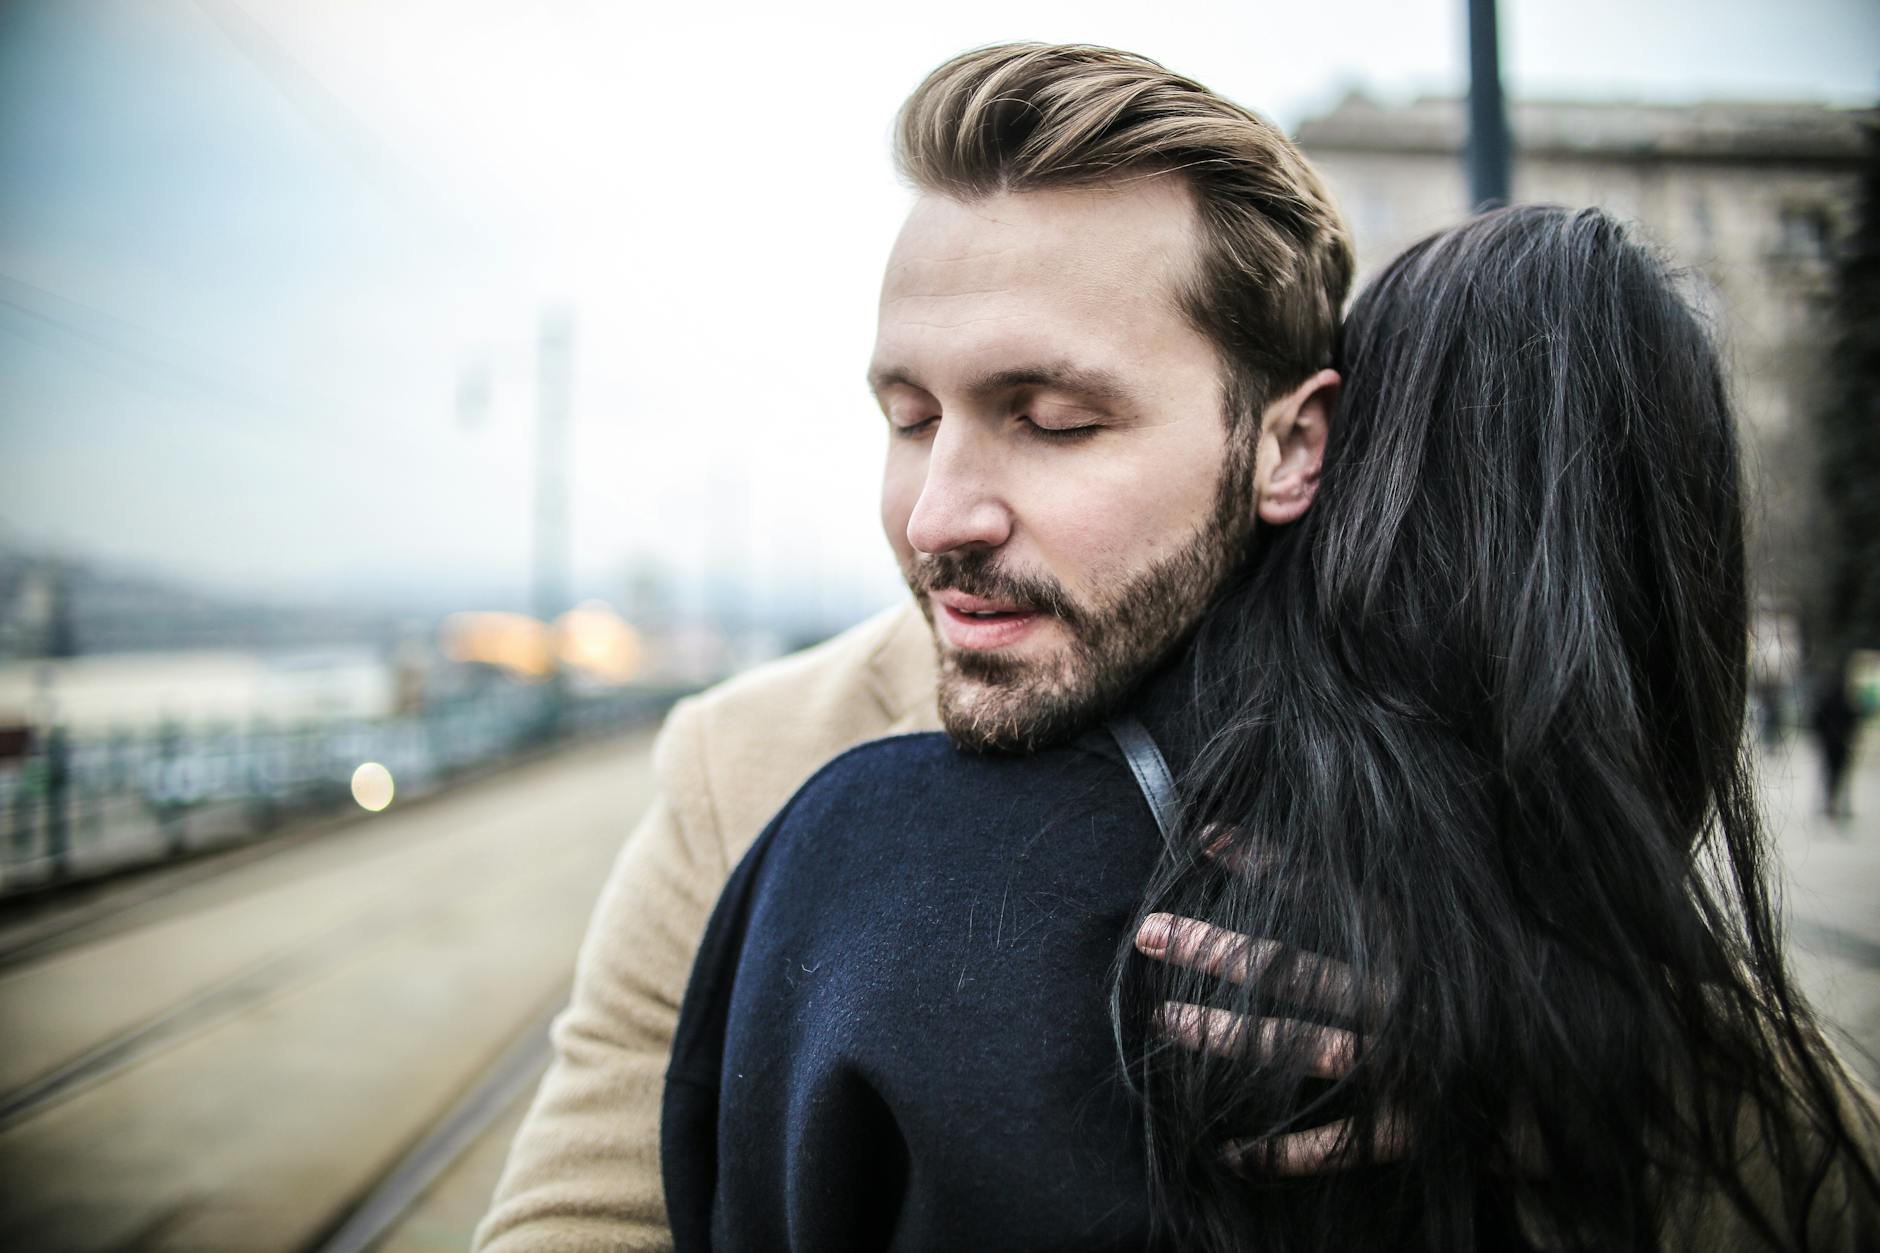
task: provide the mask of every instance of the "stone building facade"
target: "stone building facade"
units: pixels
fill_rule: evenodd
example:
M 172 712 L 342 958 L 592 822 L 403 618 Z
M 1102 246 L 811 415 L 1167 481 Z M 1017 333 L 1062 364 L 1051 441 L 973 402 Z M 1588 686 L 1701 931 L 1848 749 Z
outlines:
M 1772 610 L 1791 611 L 1807 589 L 1814 454 L 1810 416 L 1819 406 L 1833 341 L 1834 257 L 1853 229 L 1858 171 L 1865 156 L 1866 130 L 1880 114 L 1819 106 L 1739 103 L 1682 106 L 1525 102 L 1510 107 L 1516 201 L 1601 206 L 1637 224 L 1675 263 L 1690 270 L 1695 297 L 1713 319 L 1730 359 L 1759 502 L 1754 558 L 1760 596 Z M 1404 246 L 1463 217 L 1468 209 L 1464 102 L 1440 98 L 1387 107 L 1354 93 L 1328 113 L 1302 123 L 1296 138 L 1324 174 L 1348 215 L 1359 249 L 1361 275 L 1370 273 Z

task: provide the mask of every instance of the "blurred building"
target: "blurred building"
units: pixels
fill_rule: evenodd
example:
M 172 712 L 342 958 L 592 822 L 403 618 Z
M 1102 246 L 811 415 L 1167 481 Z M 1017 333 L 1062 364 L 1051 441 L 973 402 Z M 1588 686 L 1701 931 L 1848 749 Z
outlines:
M 1753 104 L 1649 105 L 1527 102 L 1511 105 L 1509 121 L 1514 143 L 1513 194 L 1516 201 L 1601 206 L 1635 222 L 1679 264 L 1692 268 L 1696 298 L 1714 319 L 1731 359 L 1754 476 L 1762 492 L 1754 560 L 1762 598 L 1783 610 L 1795 606 L 1813 572 L 1808 542 L 1816 470 L 1810 418 L 1823 402 L 1827 355 L 1833 342 L 1834 257 L 1853 231 L 1859 170 L 1865 157 L 1866 129 L 1880 114 L 1807 105 Z M 1449 98 L 1386 107 L 1354 92 L 1328 113 L 1302 123 L 1296 136 L 1345 208 L 1358 244 L 1361 275 L 1368 275 L 1409 243 L 1464 216 L 1469 208 L 1464 162 L 1465 103 Z

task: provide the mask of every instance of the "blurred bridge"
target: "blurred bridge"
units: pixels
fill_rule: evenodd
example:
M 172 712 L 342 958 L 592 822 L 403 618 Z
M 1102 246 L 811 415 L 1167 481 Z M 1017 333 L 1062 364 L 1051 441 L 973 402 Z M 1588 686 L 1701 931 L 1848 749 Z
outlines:
M 0 1248 L 29 1250 L 420 1250 L 465 1248 L 546 1056 L 544 1025 L 565 997 L 574 951 L 609 863 L 651 792 L 645 732 L 588 742 L 383 813 L 76 890 L 0 913 Z M 1783 833 L 1798 966 L 1812 994 L 1866 1058 L 1855 1063 L 1874 1079 L 1880 1020 L 1880 768 L 1868 765 L 1855 782 L 1856 823 L 1840 827 L 1813 817 L 1812 760 L 1802 751 L 1769 759 L 1769 805 Z

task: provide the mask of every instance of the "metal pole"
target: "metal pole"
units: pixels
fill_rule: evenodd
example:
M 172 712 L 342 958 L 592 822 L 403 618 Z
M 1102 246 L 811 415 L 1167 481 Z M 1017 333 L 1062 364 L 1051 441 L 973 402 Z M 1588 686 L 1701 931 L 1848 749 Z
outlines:
M 71 748 L 65 728 L 54 726 L 47 736 L 47 846 L 53 877 L 60 879 L 68 877 L 71 870 L 72 797 L 71 778 Z
M 538 393 L 536 459 L 533 608 L 536 619 L 551 626 L 571 605 L 570 467 L 569 463 L 573 320 L 566 310 L 550 310 L 542 316 L 538 342 Z M 546 740 L 560 731 L 567 701 L 566 678 L 557 659 L 548 683 L 536 735 Z
M 569 490 L 569 426 L 572 378 L 572 319 L 565 310 L 545 312 L 539 330 L 537 371 L 538 379 L 533 550 L 533 608 L 536 618 L 549 623 L 569 607 L 570 513 Z
M 1468 0 L 1470 85 L 1467 153 L 1471 208 L 1477 211 L 1509 201 L 1510 164 L 1509 139 L 1499 72 L 1496 0 Z

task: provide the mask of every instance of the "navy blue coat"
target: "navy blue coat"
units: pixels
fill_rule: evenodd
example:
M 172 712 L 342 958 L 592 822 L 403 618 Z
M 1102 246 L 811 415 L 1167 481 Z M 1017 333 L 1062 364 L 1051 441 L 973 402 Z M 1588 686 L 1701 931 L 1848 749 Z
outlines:
M 1125 1084 L 1108 1017 L 1109 974 L 1161 845 L 1151 814 L 1109 735 L 1100 732 L 1027 758 L 966 753 L 937 733 L 874 741 L 837 758 L 807 783 L 766 828 L 732 876 L 711 921 L 685 997 L 664 1101 L 661 1162 L 678 1253 L 700 1250 L 1014 1250 L 1142 1250 L 1151 1244 L 1142 1121 Z

